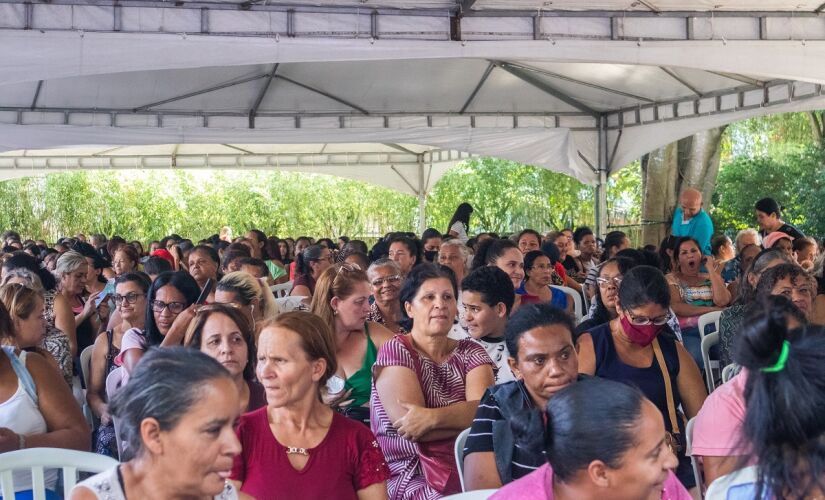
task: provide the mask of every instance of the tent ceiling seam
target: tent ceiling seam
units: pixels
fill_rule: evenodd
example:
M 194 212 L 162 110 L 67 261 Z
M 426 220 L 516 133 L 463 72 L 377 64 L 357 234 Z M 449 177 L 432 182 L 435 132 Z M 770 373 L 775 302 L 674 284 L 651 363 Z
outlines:
M 595 118 L 601 117 L 601 113 L 589 107 L 583 103 L 559 90 L 534 76 L 527 71 L 521 68 L 502 61 L 495 61 L 494 64 L 519 79 L 573 107 Z
M 688 89 L 698 97 L 703 97 L 703 93 L 698 90 L 681 77 L 679 76 L 673 71 L 668 68 L 663 66 L 659 66 L 660 69 L 676 81 L 683 86 Z
M 282 75 L 274 75 L 274 78 L 280 79 L 328 98 L 345 105 L 359 112 L 364 115 L 370 115 L 370 112 L 365 109 L 346 100 L 324 91 Z
M 279 67 L 280 63 L 275 63 L 271 71 L 267 75 L 265 81 L 254 102 L 249 112 L 249 129 L 255 129 L 255 120 L 258 110 L 270 87 L 273 79 Z
M 393 170 L 415 194 L 416 196 L 420 196 L 420 191 L 414 187 L 412 183 L 408 181 L 404 175 L 402 175 L 395 165 L 391 165 L 391 170 Z M 416 161 L 414 165 L 418 165 L 418 161 Z
M 244 78 L 238 80 L 217 85 L 203 89 L 187 93 L 163 100 L 140 106 L 132 109 L 135 112 L 148 110 L 151 108 L 165 104 L 182 100 L 192 97 L 239 85 L 267 77 L 267 74 L 261 74 L 250 77 Z

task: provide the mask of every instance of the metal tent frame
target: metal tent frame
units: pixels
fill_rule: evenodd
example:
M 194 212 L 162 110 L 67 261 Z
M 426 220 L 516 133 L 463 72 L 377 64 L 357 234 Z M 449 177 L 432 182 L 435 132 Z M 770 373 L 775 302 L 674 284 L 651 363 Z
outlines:
M 0 0 L 0 137 L 0 176 L 13 177 L 49 169 L 144 168 L 276 168 L 329 173 L 363 179 L 418 195 L 422 218 L 427 190 L 450 166 L 472 154 L 496 155 L 564 172 L 596 186 L 597 232 L 607 231 L 605 185 L 609 174 L 652 149 L 704 129 L 763 114 L 825 107 L 825 3 L 801 0 L 792 6 L 778 0 L 601 0 L 583 8 L 577 0 L 366 0 L 165 2 L 153 0 Z M 107 145 L 83 151 L 66 148 L 89 144 Z M 363 92 L 365 81 L 375 92 Z

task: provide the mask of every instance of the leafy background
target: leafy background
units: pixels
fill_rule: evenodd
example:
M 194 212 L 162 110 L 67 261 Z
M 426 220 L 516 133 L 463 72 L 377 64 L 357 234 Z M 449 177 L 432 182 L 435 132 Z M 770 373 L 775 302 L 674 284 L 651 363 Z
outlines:
M 175 232 L 197 240 L 208 236 L 227 224 L 237 233 L 253 227 L 280 237 L 306 235 L 317 237 L 345 235 L 371 240 L 391 230 L 415 231 L 417 227 L 417 200 L 413 197 L 357 181 L 332 177 L 275 171 L 224 172 L 218 171 L 151 170 L 69 172 L 0 182 L 0 229 L 15 229 L 27 237 L 54 240 L 63 235 L 102 232 L 147 241 Z M 756 199 L 771 195 L 786 207 L 785 219 L 810 234 L 825 235 L 825 147 L 817 140 L 805 112 L 751 119 L 728 126 L 722 144 L 722 166 L 709 210 L 717 228 L 730 232 L 754 225 L 752 206 Z M 470 232 L 491 231 L 507 234 L 529 226 L 541 231 L 594 224 L 593 188 L 564 175 L 495 158 L 475 158 L 454 168 L 433 187 L 427 201 L 427 226 L 444 230 L 457 204 L 466 201 L 475 206 Z M 638 161 L 610 176 L 607 193 L 610 225 L 636 235 L 641 217 L 641 181 Z

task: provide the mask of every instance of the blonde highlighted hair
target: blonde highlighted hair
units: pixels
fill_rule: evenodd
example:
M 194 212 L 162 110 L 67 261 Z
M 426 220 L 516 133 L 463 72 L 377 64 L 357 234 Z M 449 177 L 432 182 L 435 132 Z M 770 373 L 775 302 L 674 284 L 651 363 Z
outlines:
M 332 298 L 346 299 L 354 293 L 355 285 L 362 282 L 369 283 L 367 273 L 355 264 L 341 263 L 327 268 L 317 280 L 310 307 L 310 311 L 325 321 L 330 328 L 334 328 L 334 312 L 331 305 Z
M 217 290 L 235 293 L 242 304 L 246 306 L 252 304 L 253 300 L 257 299 L 262 316 L 264 320 L 276 317 L 279 313 L 279 309 L 274 297 L 267 287 L 261 283 L 258 279 L 248 273 L 240 271 L 236 271 L 224 275 L 217 285 Z

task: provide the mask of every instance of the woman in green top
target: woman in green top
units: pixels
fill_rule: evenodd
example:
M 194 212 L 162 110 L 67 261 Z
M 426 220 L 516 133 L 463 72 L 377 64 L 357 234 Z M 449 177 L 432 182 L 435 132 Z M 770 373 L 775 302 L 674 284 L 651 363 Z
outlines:
M 352 264 L 342 263 L 326 269 L 318 278 L 311 304 L 311 311 L 326 321 L 335 334 L 338 371 L 328 384 L 328 389 L 331 394 L 340 394 L 336 401 L 350 401 L 349 406 L 368 406 L 372 381 L 371 370 L 376 358 L 378 349 L 393 336 L 392 332 L 380 324 L 366 321 L 370 308 L 371 288 L 365 271 Z M 336 387 L 336 383 L 340 386 L 341 379 L 345 382 L 343 387 Z

